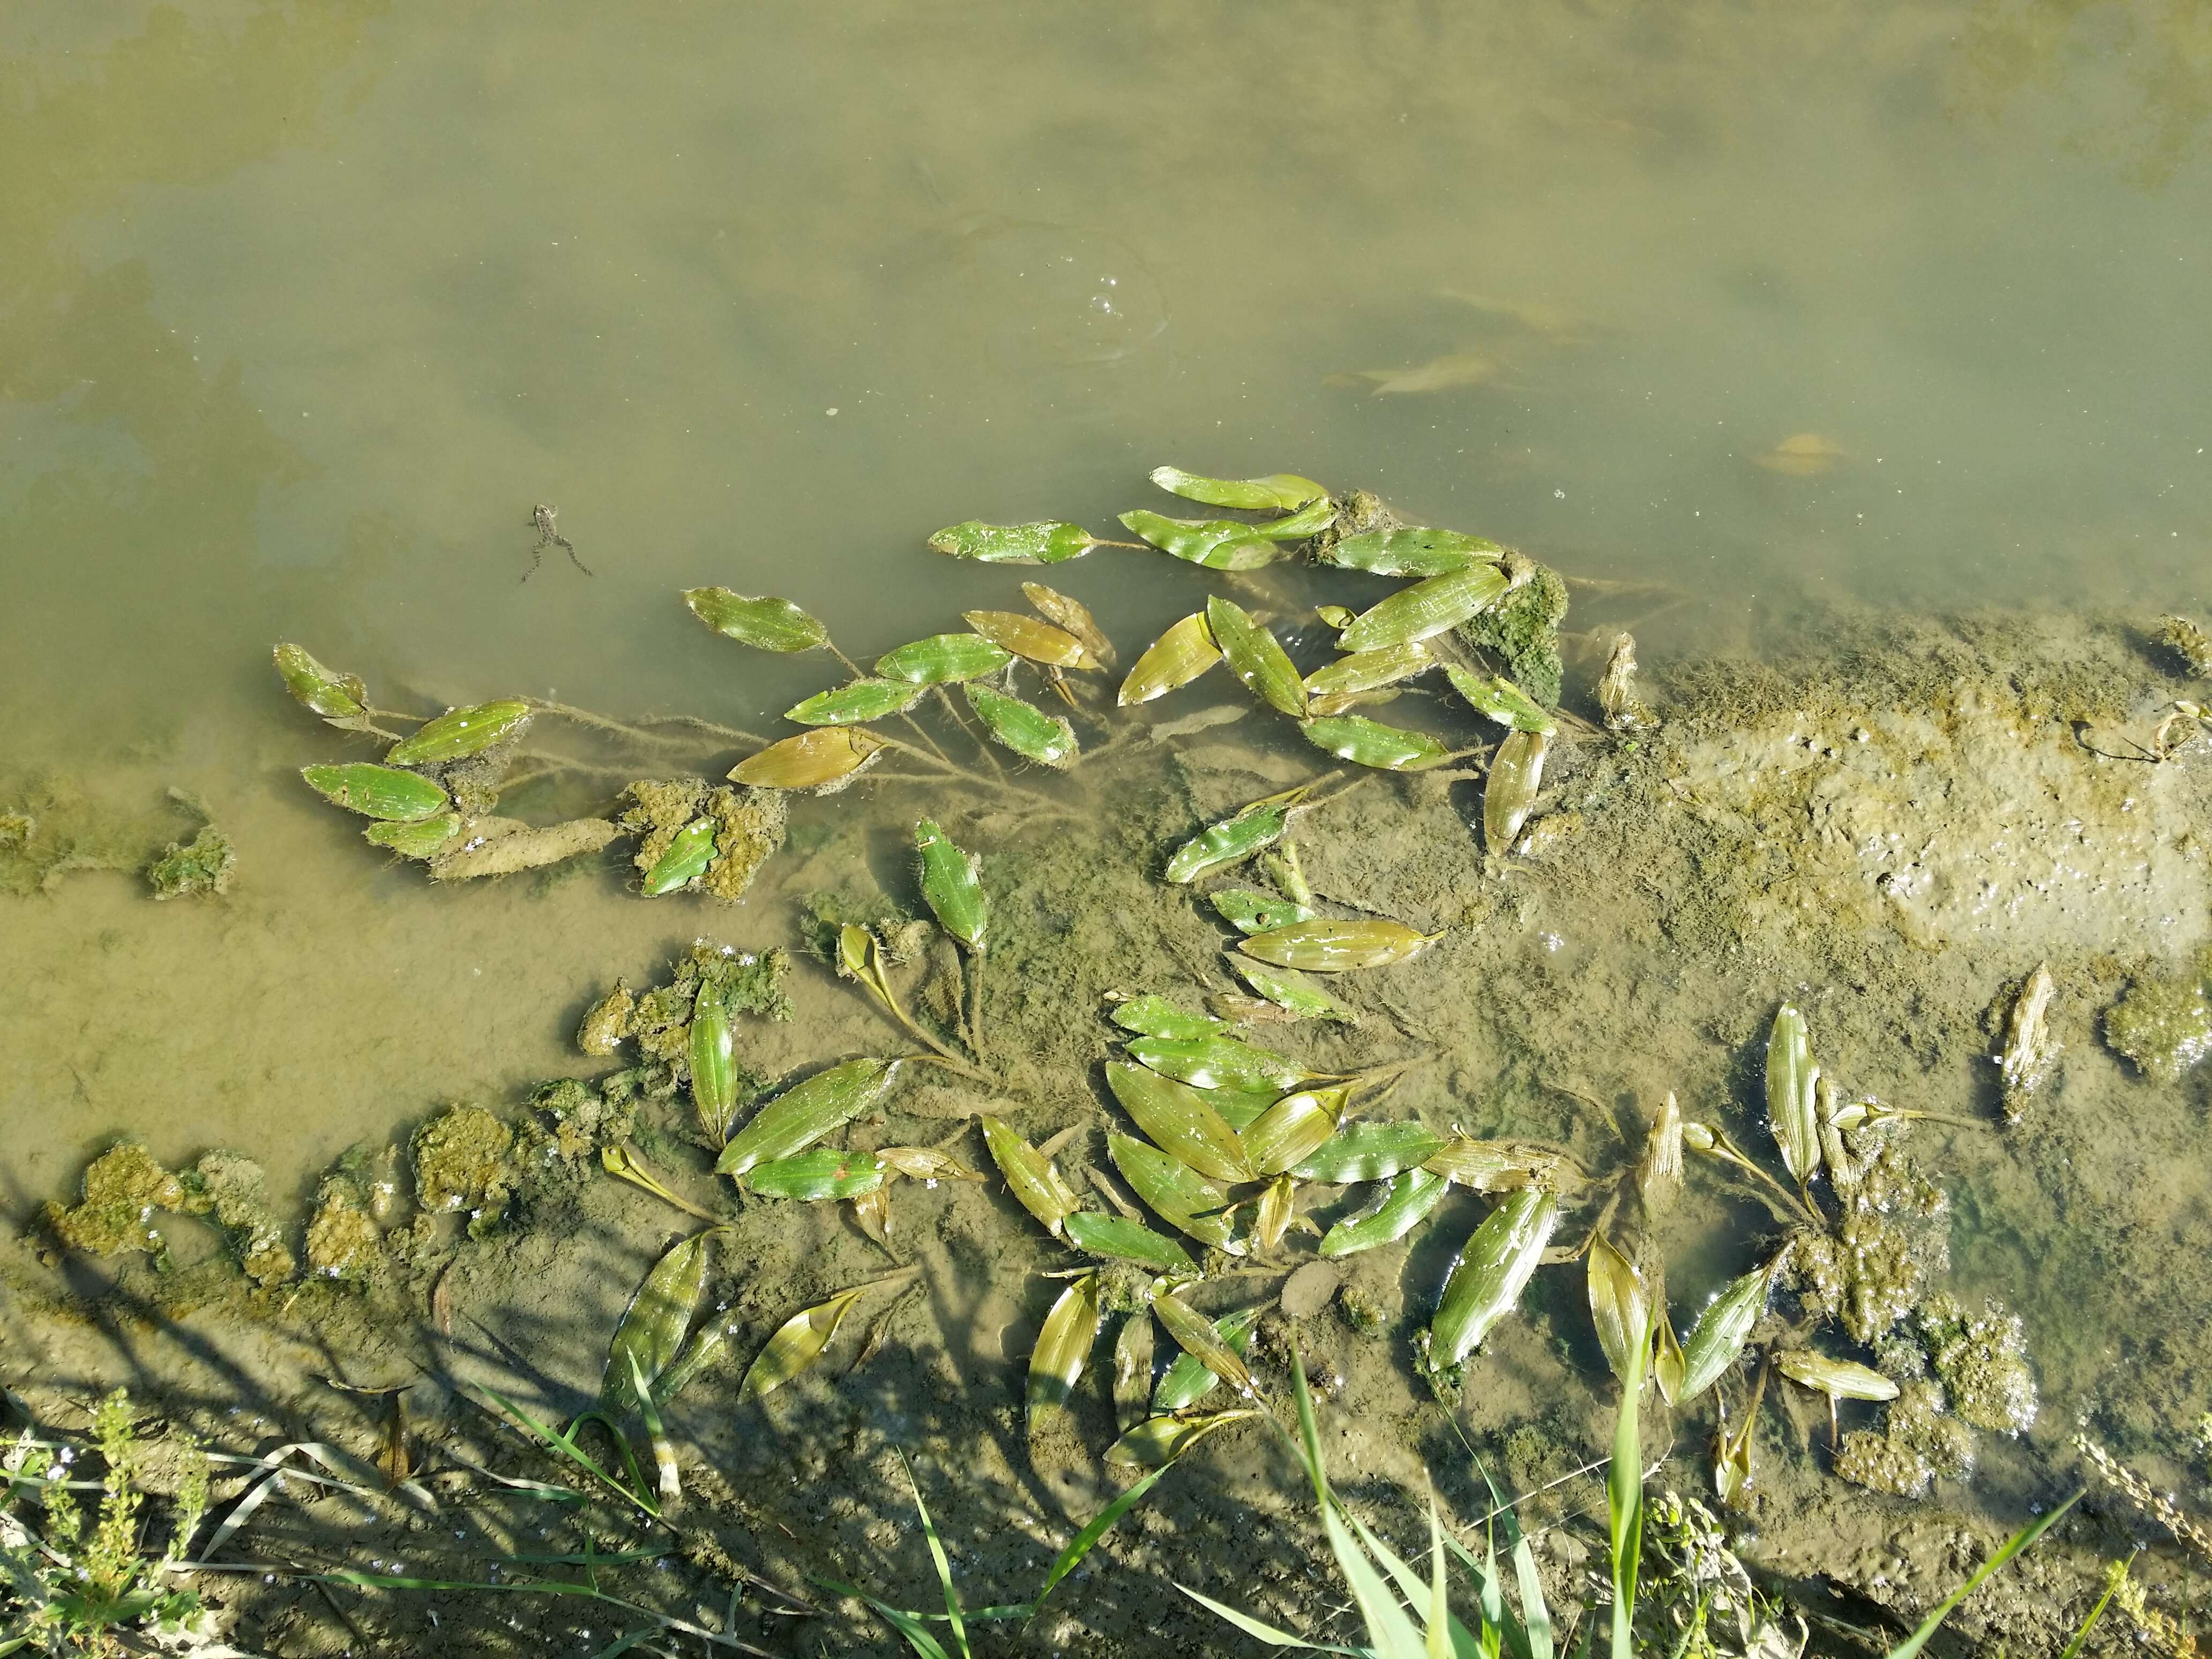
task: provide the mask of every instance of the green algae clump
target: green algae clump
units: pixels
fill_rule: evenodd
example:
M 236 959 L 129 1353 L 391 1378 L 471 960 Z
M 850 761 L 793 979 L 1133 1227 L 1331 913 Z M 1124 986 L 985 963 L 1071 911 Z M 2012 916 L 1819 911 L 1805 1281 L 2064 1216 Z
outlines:
M 217 1151 L 204 1154 L 184 1179 L 191 1211 L 211 1215 L 223 1232 L 243 1273 L 257 1285 L 267 1289 L 291 1278 L 297 1262 L 271 1212 L 267 1195 L 265 1171 L 257 1162 L 233 1152 Z
M 410 1143 L 416 1200 L 424 1211 L 434 1213 L 459 1210 L 476 1212 L 501 1207 L 508 1192 L 506 1160 L 514 1136 L 508 1125 L 481 1106 L 458 1104 L 418 1128 Z
M 347 1176 L 325 1176 L 319 1189 L 316 1207 L 308 1224 L 305 1241 L 309 1272 L 318 1277 L 364 1285 L 376 1277 L 382 1265 L 382 1234 L 364 1205 L 359 1184 Z
M 545 1142 L 562 1160 L 571 1163 L 627 1139 L 632 1131 L 635 1109 L 635 1102 L 611 1103 L 578 1079 L 564 1079 L 541 1085 L 531 1097 L 532 1106 L 551 1121 L 550 1129 L 537 1127 L 529 1133 Z
M 633 1034 L 637 999 L 625 981 L 618 981 L 616 988 L 587 1011 L 577 1033 L 578 1046 L 585 1054 L 601 1058 L 614 1054 L 622 1040 Z
M 148 866 L 145 872 L 157 901 L 205 894 L 221 895 L 228 890 L 236 862 L 236 854 L 228 836 L 212 823 L 204 824 L 191 843 L 173 842 Z
M 1504 658 L 1510 678 L 1548 709 L 1559 706 L 1565 668 L 1559 647 L 1560 628 L 1570 605 L 1565 579 L 1547 565 L 1534 563 L 1534 576 L 1492 608 L 1459 626 L 1456 635 L 1472 646 Z
M 2015 1435 L 2033 1425 L 2038 1411 L 2037 1389 L 2026 1359 L 2023 1322 L 1991 1300 L 1980 1316 L 1968 1316 L 1954 1298 L 1944 1292 L 1929 1297 L 1919 1313 L 1921 1336 L 1958 1416 L 1969 1425 Z
M 1854 1430 L 1843 1436 L 1834 1460 L 1834 1471 L 1841 1479 L 1877 1492 L 1913 1499 L 1923 1498 L 1930 1489 L 1934 1472 L 1928 1462 L 1917 1452 L 1885 1434 L 1866 1430 Z
M 83 1176 L 82 1201 L 70 1209 L 49 1202 L 43 1212 L 47 1226 L 64 1246 L 90 1255 L 106 1257 L 133 1250 L 160 1255 L 166 1243 L 150 1221 L 155 1212 L 183 1210 L 188 1196 L 182 1182 L 155 1160 L 142 1145 L 125 1141 L 108 1149 L 88 1167 Z
M 716 788 L 708 799 L 706 811 L 716 822 L 716 854 L 700 879 L 701 889 L 714 897 L 732 903 L 742 897 L 762 864 L 785 842 L 789 794 L 783 790 L 739 787 Z
M 2133 1062 L 2146 1075 L 2161 1083 L 2174 1083 L 2212 1051 L 2212 951 L 2201 952 L 2190 970 L 2171 980 L 2140 979 L 2134 983 L 2123 1000 L 2107 1011 L 2103 1022 L 2107 1046 Z

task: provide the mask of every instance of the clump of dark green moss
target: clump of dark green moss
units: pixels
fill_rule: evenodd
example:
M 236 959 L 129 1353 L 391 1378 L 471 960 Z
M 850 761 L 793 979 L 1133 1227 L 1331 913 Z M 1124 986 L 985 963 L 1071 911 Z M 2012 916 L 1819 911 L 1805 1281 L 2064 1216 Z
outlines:
M 1462 625 L 1457 635 L 1469 645 L 1504 658 L 1509 676 L 1530 696 L 1547 708 L 1556 708 L 1560 701 L 1564 669 L 1559 647 L 1560 628 L 1570 605 L 1565 579 L 1549 567 L 1537 563 L 1531 579 L 1512 592 L 1497 605 Z
M 101 1257 L 135 1250 L 161 1255 L 167 1247 L 152 1221 L 157 1212 L 183 1210 L 188 1195 L 178 1177 L 161 1166 L 142 1145 L 125 1140 L 95 1158 L 83 1174 L 82 1202 L 67 1208 L 49 1201 L 43 1212 L 46 1227 L 64 1247 Z
M 211 823 L 204 824 L 190 843 L 173 842 L 144 871 L 157 901 L 205 894 L 220 895 L 228 890 L 237 860 L 229 837 Z
M 2142 1073 L 2160 1082 L 2173 1083 L 2212 1051 L 2212 951 L 2202 952 L 2185 972 L 2169 979 L 2138 978 L 2122 1001 L 2106 1012 L 2104 1027 L 2107 1046 L 2135 1063 Z

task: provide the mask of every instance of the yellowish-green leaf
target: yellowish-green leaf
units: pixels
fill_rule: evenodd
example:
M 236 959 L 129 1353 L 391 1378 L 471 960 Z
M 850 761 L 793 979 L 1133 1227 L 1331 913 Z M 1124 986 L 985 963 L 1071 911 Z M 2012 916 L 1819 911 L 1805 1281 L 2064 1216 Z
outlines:
M 852 779 L 887 745 L 885 740 L 865 730 L 844 727 L 826 727 L 803 732 L 772 744 L 739 763 L 729 775 L 732 781 L 757 787 L 833 790 Z
M 851 1308 L 865 1292 L 865 1287 L 852 1289 L 795 1315 L 776 1331 L 744 1375 L 737 1397 L 738 1405 L 764 1395 L 803 1372 L 820 1357 Z
M 727 587 L 714 586 L 686 590 L 683 596 L 691 611 L 714 630 L 750 647 L 779 653 L 796 653 L 823 647 L 830 638 L 825 625 L 789 599 L 740 595 Z
M 1121 706 L 1132 706 L 1151 701 L 1194 682 L 1223 659 L 1202 613 L 1193 613 L 1171 626 L 1140 655 L 1120 689 L 1117 701 Z
M 1163 465 L 1149 474 L 1152 483 L 1167 492 L 1205 505 L 1241 511 L 1292 513 L 1327 496 L 1326 488 L 1311 479 L 1291 474 L 1278 474 L 1254 479 L 1228 480 L 1190 473 L 1175 466 Z
M 1273 633 L 1259 625 L 1243 608 L 1217 594 L 1208 599 L 1206 624 L 1234 674 L 1261 700 L 1294 718 L 1303 719 L 1306 711 L 1305 685 Z
M 1033 1431 L 1045 1414 L 1065 1405 L 1085 1368 L 1100 1326 L 1097 1273 L 1086 1273 L 1069 1281 L 1046 1318 L 1031 1357 L 1026 1389 L 1026 1419 Z

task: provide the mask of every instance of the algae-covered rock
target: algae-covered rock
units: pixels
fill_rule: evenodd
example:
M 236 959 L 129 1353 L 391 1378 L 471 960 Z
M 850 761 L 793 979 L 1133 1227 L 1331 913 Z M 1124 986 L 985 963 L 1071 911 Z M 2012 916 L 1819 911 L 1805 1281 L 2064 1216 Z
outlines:
M 2038 1408 L 2037 1388 L 2027 1362 L 2023 1322 L 1991 1300 L 1980 1316 L 1969 1316 L 1948 1292 L 1928 1298 L 1918 1314 L 1922 1339 L 1957 1415 L 1966 1423 L 1993 1431 L 2017 1434 L 2033 1425 Z
M 410 1143 L 416 1201 L 427 1212 L 496 1209 L 509 1192 L 506 1157 L 513 1142 L 513 1132 L 506 1123 L 481 1106 L 458 1104 L 418 1128 Z
M 632 1034 L 638 1000 L 625 981 L 618 981 L 615 989 L 588 1010 L 576 1035 L 579 1047 L 587 1055 L 601 1057 L 614 1054 L 622 1040 Z
M 1504 658 L 1510 678 L 1547 708 L 1558 708 L 1561 695 L 1563 665 L 1559 648 L 1559 631 L 1570 604 L 1565 583 L 1557 572 L 1541 563 L 1534 563 L 1534 575 L 1492 608 L 1462 625 L 1455 632 L 1468 644 Z
M 221 894 L 227 890 L 236 863 L 236 854 L 228 836 L 212 823 L 204 824 L 191 843 L 171 842 L 164 852 L 147 866 L 145 872 L 157 901 L 202 894 Z
M 326 1176 L 319 1188 L 315 1209 L 307 1227 L 305 1243 L 309 1273 L 315 1276 L 365 1285 L 377 1277 L 383 1263 L 382 1233 L 366 1206 L 364 1195 L 358 1183 L 346 1176 Z
M 2106 1042 L 2113 1050 L 2134 1062 L 2143 1073 L 2160 1082 L 2173 1083 L 2212 1051 L 2212 951 L 2201 953 L 2187 972 L 2170 979 L 2139 979 L 2122 1000 L 2106 1012 L 2104 1022 Z
M 788 791 L 727 787 L 715 789 L 707 800 L 707 812 L 716 821 L 716 855 L 700 880 L 700 888 L 714 897 L 734 902 L 743 896 L 762 864 L 783 844 L 787 818 Z
M 222 1230 L 240 1267 L 256 1284 L 267 1288 L 291 1278 L 297 1262 L 269 1206 L 264 1170 L 258 1163 L 234 1152 L 217 1151 L 204 1154 L 183 1180 L 190 1194 L 189 1206 L 195 1212 L 210 1213 Z
M 84 1171 L 82 1203 L 68 1209 L 50 1201 L 43 1212 L 47 1226 L 64 1247 L 103 1257 L 134 1250 L 159 1255 L 166 1243 L 151 1222 L 156 1212 L 177 1212 L 185 1206 L 187 1196 L 184 1185 L 137 1142 L 122 1142 L 100 1155 Z

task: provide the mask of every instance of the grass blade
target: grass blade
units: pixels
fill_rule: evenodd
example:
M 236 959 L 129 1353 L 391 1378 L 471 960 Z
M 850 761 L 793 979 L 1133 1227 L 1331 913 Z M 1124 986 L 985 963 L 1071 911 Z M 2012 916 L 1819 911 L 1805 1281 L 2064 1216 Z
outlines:
M 1272 1646 L 1357 1656 L 1364 1650 L 1314 1643 L 1229 1607 L 1177 1583 L 1175 1588 L 1245 1633 Z
M 1640 1321 L 1630 1334 L 1607 1484 L 1610 1553 L 1613 1586 L 1611 1636 L 1612 1659 L 1635 1659 L 1632 1628 L 1638 1584 L 1644 1516 L 1641 1446 L 1638 1405 L 1650 1345 L 1648 1324 Z
M 900 1632 L 921 1659 L 950 1659 L 943 1647 L 927 1629 L 917 1614 L 891 1607 L 852 1585 L 825 1577 L 812 1577 L 812 1581 L 823 1587 L 860 1601 Z
M 2132 1557 L 2115 1560 L 2109 1570 L 2106 1589 L 2082 1624 L 2076 1631 L 2059 1656 L 2059 1659 L 2076 1659 L 2092 1632 L 2120 1587 L 2127 1580 Z
M 1425 1659 L 1424 1642 L 1403 1606 L 1334 1505 L 1324 1510 L 1323 1520 L 1330 1544 L 1367 1627 L 1369 1638 L 1382 1659 Z
M 1110 1528 L 1152 1488 L 1180 1459 L 1172 1459 L 1131 1486 L 1085 1526 L 1056 1560 L 1030 1606 L 1032 1613 L 1062 1579 L 1069 1574 Z
M 2033 1544 L 2041 1534 L 2064 1516 L 2085 1493 L 2079 1490 L 2064 1503 L 2014 1534 L 1983 1565 L 1934 1609 L 1910 1637 L 1891 1650 L 1886 1659 L 1913 1659 L 1936 1633 L 1950 1612 L 2014 1554 Z
M 959 1597 L 953 1583 L 948 1556 L 921 1496 L 910 1462 L 902 1450 L 901 1462 L 908 1476 L 927 1543 L 942 1587 L 951 1633 L 963 1659 L 972 1659 L 964 1626 Z

